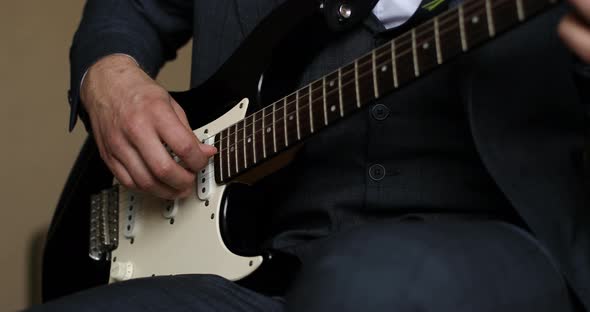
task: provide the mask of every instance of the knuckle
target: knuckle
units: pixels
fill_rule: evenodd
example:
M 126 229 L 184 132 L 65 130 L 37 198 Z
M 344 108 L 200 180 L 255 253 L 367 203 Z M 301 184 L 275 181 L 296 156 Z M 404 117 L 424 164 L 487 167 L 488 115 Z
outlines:
M 165 161 L 155 166 L 154 171 L 154 172 L 157 177 L 164 178 L 168 177 L 172 174 L 174 167 L 171 161 Z
M 123 150 L 125 145 L 123 140 L 121 136 L 114 134 L 109 134 L 106 141 L 109 151 L 115 154 L 119 153 Z
M 125 188 L 132 189 L 136 189 L 136 185 L 135 184 L 131 179 L 124 177 L 118 177 L 119 183 L 125 187 Z
M 127 134 L 132 136 L 133 137 L 137 137 L 144 133 L 147 125 L 147 121 L 145 117 L 139 115 L 135 115 L 130 117 L 125 118 L 124 123 L 124 129 Z
M 150 85 L 137 90 L 131 97 L 131 102 L 139 106 L 146 106 L 152 104 L 156 102 L 162 102 L 166 98 L 163 94 L 168 94 L 162 90 L 159 86 L 155 85 Z
M 184 159 L 185 158 L 191 155 L 196 148 L 197 148 L 196 144 L 194 144 L 194 142 L 189 141 L 185 141 L 180 144 L 179 145 L 177 152 L 176 150 L 177 155 Z
M 149 89 L 141 89 L 134 93 L 131 97 L 131 102 L 135 104 L 143 105 L 147 102 L 151 101 L 152 97 L 151 93 Z
M 146 177 L 139 180 L 137 183 L 140 189 L 148 192 L 154 189 L 156 185 L 156 183 L 154 179 L 150 177 Z

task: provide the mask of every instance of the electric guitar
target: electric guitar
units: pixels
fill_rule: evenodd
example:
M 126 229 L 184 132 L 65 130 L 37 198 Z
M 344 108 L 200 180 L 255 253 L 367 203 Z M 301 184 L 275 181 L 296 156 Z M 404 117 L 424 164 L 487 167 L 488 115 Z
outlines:
M 340 68 L 253 112 L 248 112 L 248 107 L 259 99 L 260 85 L 267 59 L 272 50 L 260 46 L 272 47 L 280 41 L 281 34 L 268 25 L 278 25 L 282 28 L 295 26 L 282 18 L 291 9 L 282 7 L 283 13 L 272 14 L 259 25 L 215 75 L 201 85 L 186 92 L 171 92 L 172 97 L 184 108 L 189 117 L 198 115 L 197 109 L 191 104 L 215 99 L 223 103 L 233 103 L 233 107 L 220 117 L 193 131 L 200 141 L 217 147 L 218 152 L 198 175 L 193 193 L 186 199 L 168 201 L 133 192 L 117 184 L 92 196 L 90 200 L 89 256 L 94 260 L 105 263 L 110 267 L 109 282 L 159 275 L 214 273 L 231 280 L 243 279 L 268 262 L 273 254 L 247 256 L 234 253 L 224 240 L 224 220 L 228 206 L 225 194 L 227 186 L 236 183 L 251 184 L 289 163 L 298 148 L 306 139 L 431 71 L 446 62 L 494 38 L 556 4 L 557 0 L 469 0 L 411 29 Z

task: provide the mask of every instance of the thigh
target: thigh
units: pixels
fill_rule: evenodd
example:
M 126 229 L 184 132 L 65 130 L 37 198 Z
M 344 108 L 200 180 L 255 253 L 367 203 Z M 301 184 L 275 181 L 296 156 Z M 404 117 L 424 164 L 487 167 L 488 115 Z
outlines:
M 361 226 L 318 242 L 307 250 L 307 257 L 300 276 L 287 296 L 288 310 L 297 311 L 324 311 L 328 310 L 349 311 L 455 311 L 570 311 L 569 293 L 561 274 L 547 253 L 530 235 L 510 224 L 489 220 L 441 218 L 427 218 L 420 221 L 391 221 Z
M 127 312 L 142 311 L 204 311 L 283 311 L 283 305 L 281 301 L 254 292 L 218 276 L 208 275 L 177 275 L 137 279 L 100 287 L 75 294 L 46 304 L 33 307 L 30 311 L 38 312 L 53 311 L 123 311 Z

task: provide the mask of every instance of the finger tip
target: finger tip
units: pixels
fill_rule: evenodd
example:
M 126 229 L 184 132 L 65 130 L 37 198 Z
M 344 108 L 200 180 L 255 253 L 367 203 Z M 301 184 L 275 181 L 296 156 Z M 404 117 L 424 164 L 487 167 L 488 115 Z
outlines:
M 215 146 L 205 144 L 201 144 L 200 147 L 202 152 L 208 156 L 212 156 L 216 154 L 217 154 L 218 150 Z

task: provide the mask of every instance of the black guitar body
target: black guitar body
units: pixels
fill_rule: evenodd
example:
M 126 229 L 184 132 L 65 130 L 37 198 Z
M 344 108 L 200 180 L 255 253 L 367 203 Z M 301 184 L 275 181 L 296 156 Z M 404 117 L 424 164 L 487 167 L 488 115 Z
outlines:
M 289 90 L 293 90 L 299 76 L 297 72 L 303 67 L 304 53 L 312 57 L 314 50 L 300 51 L 292 49 L 303 32 L 309 38 L 309 29 L 321 24 L 327 35 L 328 29 L 315 1 L 294 0 L 285 2 L 263 21 L 243 42 L 239 48 L 209 80 L 197 87 L 185 92 L 171 92 L 172 96 L 184 109 L 194 129 L 215 119 L 241 100 L 247 97 L 250 101 L 249 110 L 256 110 Z M 53 217 L 44 251 L 42 285 L 42 298 L 44 302 L 86 289 L 108 283 L 110 262 L 92 260 L 88 255 L 90 196 L 110 187 L 113 177 L 101 159 L 95 142 L 89 136 L 84 144 L 66 182 Z M 226 245 L 237 254 L 260 254 L 260 250 L 251 250 L 255 244 L 249 241 L 259 238 L 254 226 L 243 227 L 257 222 L 243 222 L 243 218 L 252 214 L 239 213 L 241 209 L 224 209 L 225 215 L 219 218 Z M 280 261 L 282 269 L 298 265 L 291 259 L 280 260 L 282 255 L 266 253 L 268 259 L 261 268 L 240 283 L 265 291 L 264 285 L 272 285 L 272 290 L 277 291 L 282 287 L 268 280 L 268 272 L 274 270 Z M 232 201 L 243 203 L 246 199 L 244 187 L 239 185 L 228 188 L 226 195 L 227 208 Z M 272 63 L 280 61 L 281 57 L 291 55 L 295 50 L 300 63 L 284 62 L 290 68 L 281 67 L 281 78 L 273 74 Z M 269 76 L 273 76 L 272 83 L 267 82 Z M 274 92 L 262 92 L 263 88 Z M 233 220 L 242 220 L 239 224 Z M 235 197 L 241 200 L 231 200 Z

